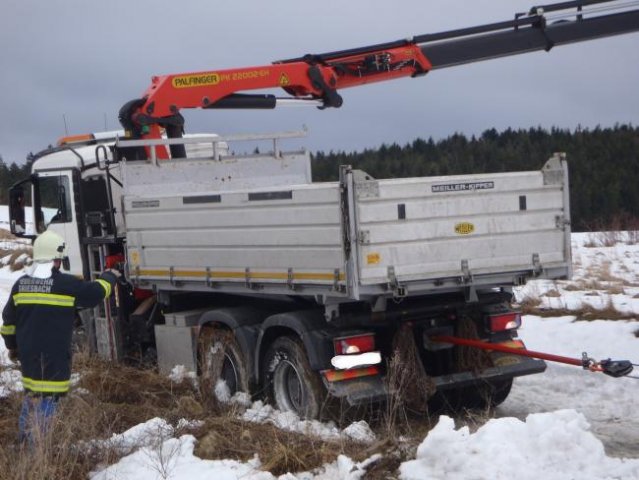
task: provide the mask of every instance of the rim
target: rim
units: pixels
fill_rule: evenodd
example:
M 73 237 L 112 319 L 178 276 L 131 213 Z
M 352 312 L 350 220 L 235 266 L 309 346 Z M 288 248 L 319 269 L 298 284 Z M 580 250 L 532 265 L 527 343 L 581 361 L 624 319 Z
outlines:
M 238 391 L 239 381 L 239 375 L 235 363 L 229 353 L 225 351 L 224 358 L 222 368 L 220 374 L 220 379 L 225 382 L 232 396 L 234 394 Z
M 301 415 L 305 413 L 306 409 L 305 394 L 301 377 L 295 365 L 287 360 L 283 360 L 278 366 L 274 374 L 274 392 L 277 405 L 286 410 L 295 412 Z

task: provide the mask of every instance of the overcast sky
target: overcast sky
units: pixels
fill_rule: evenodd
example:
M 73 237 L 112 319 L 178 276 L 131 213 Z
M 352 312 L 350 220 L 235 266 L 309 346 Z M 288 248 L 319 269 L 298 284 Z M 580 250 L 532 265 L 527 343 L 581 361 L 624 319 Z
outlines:
M 511 19 L 515 12 L 527 11 L 533 1 L 515 0 L 326 0 L 319 2 L 284 0 L 263 1 L 166 0 L 1 0 L 0 11 L 0 153 L 6 162 L 22 162 L 29 151 L 39 151 L 65 133 L 64 115 L 71 134 L 118 129 L 117 112 L 122 104 L 144 93 L 152 75 L 262 65 L 276 60 L 384 42 L 417 35 Z M 540 52 L 435 71 L 425 77 L 399 80 L 341 91 L 345 101 L 341 109 L 285 108 L 274 111 L 184 111 L 188 132 L 245 133 L 300 129 L 305 124 L 310 132 L 304 143 L 311 150 L 356 150 L 396 142 L 402 144 L 419 137 L 439 139 L 455 132 L 478 134 L 489 128 L 556 126 L 564 128 L 610 126 L 618 122 L 639 125 L 639 33 L 556 48 L 548 53 Z

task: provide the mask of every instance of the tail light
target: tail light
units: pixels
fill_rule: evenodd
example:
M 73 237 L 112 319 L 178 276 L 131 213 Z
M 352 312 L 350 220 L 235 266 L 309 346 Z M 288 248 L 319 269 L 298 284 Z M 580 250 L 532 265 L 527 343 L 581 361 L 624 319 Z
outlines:
M 510 330 L 515 330 L 521 326 L 521 314 L 517 312 L 508 312 L 506 313 L 494 314 L 487 316 L 487 327 L 490 332 L 493 333 Z
M 373 351 L 375 348 L 375 339 L 373 333 L 368 333 L 364 334 L 345 337 L 341 337 L 333 339 L 335 354 L 338 355 L 342 355 L 355 354 Z

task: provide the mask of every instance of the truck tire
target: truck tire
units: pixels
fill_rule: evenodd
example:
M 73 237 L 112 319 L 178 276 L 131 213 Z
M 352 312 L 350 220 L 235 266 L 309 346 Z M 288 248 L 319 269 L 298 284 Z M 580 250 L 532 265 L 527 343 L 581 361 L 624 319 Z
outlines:
M 285 336 L 276 339 L 269 347 L 263 360 L 263 371 L 262 376 L 264 390 L 270 403 L 283 412 L 295 412 L 300 418 L 315 419 L 319 417 L 325 394 L 318 373 L 311 369 L 303 344 L 296 338 Z
M 489 386 L 489 390 L 486 397 L 488 398 L 487 406 L 492 408 L 497 406 L 504 402 L 510 393 L 513 382 L 512 377 L 511 379 L 499 381 L 494 383 Z
M 509 394 L 512 386 L 513 380 L 510 379 L 493 382 L 488 384 L 465 387 L 460 389 L 457 393 L 461 409 L 480 409 L 493 408 L 504 402 Z
M 480 409 L 480 410 L 491 409 L 499 405 L 505 401 L 509 394 L 513 383 L 512 379 L 494 381 L 489 384 L 474 385 L 437 392 L 433 398 L 429 400 L 429 409 L 431 413 L 452 412 L 457 413 L 465 410 Z
M 203 327 L 199 340 L 200 378 L 200 389 L 204 400 L 215 402 L 221 400 L 216 393 L 216 387 L 221 379 L 225 382 L 231 397 L 239 392 L 249 393 L 248 370 L 246 360 L 238 343 L 232 331 L 220 328 Z

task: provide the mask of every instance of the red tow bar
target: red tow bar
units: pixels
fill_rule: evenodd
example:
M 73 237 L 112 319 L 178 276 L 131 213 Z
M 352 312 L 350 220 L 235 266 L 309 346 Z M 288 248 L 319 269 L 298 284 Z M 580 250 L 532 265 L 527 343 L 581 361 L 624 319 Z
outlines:
M 630 361 L 624 360 L 615 361 L 608 359 L 598 362 L 589 357 L 584 353 L 581 359 L 562 356 L 520 348 L 515 348 L 496 343 L 490 343 L 479 340 L 441 335 L 430 337 L 433 342 L 446 343 L 472 347 L 485 350 L 502 352 L 516 355 L 529 357 L 581 367 L 587 370 L 595 372 L 602 372 L 610 376 L 617 377 L 625 376 L 632 372 L 634 366 Z

